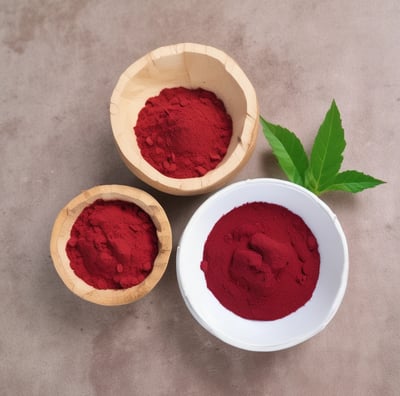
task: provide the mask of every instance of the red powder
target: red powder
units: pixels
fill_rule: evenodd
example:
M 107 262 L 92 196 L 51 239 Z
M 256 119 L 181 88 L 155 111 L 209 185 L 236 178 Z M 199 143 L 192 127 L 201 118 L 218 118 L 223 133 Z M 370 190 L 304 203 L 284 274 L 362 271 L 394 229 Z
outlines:
M 134 129 L 139 147 L 143 158 L 164 175 L 175 178 L 188 178 L 202 176 L 219 164 L 226 154 L 232 135 L 232 120 L 226 111 L 223 103 L 214 93 L 200 88 L 192 90 L 180 87 L 179 88 L 163 89 L 159 95 L 147 100 L 144 107 L 139 113 L 137 123 Z
M 222 217 L 214 226 L 205 244 L 201 265 L 208 287 L 223 306 L 244 318 L 258 320 L 275 320 L 288 315 L 302 306 L 311 298 L 319 276 L 320 260 L 317 240 L 301 218 L 284 207 L 274 204 L 259 202 L 253 202 L 237 207 Z
M 149 215 L 136 205 L 128 202 L 117 200 L 106 201 L 102 200 L 97 200 L 83 210 L 73 225 L 70 238 L 66 247 L 66 251 L 69 258 L 71 267 L 77 276 L 90 285 L 98 289 L 119 289 L 128 288 L 138 284 L 144 280 L 152 270 L 154 261 L 158 253 L 158 240 L 155 227 Z

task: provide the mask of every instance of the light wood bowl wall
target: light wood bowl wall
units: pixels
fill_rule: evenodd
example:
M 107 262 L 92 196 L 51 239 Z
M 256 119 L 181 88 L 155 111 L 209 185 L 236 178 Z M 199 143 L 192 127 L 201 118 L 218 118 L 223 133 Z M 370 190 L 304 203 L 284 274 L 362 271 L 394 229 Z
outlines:
M 110 115 L 114 138 L 122 159 L 128 168 L 140 179 L 158 190 L 175 195 L 194 195 L 212 191 L 227 183 L 248 161 L 253 151 L 258 131 L 259 119 L 259 111 L 255 90 L 247 77 L 235 61 L 222 51 L 212 47 L 198 44 L 183 43 L 156 49 L 138 60 L 126 69 L 119 78 L 112 95 L 110 103 Z M 214 92 L 223 102 L 233 121 L 233 134 L 227 154 L 218 166 L 201 177 L 182 179 L 167 177 L 150 165 L 141 155 L 133 129 L 136 124 L 138 115 L 148 98 L 158 95 L 162 89 L 171 87 L 201 88 Z
M 143 297 L 153 289 L 162 277 L 167 267 L 172 247 L 172 234 L 170 224 L 166 214 L 158 202 L 146 192 L 136 188 L 118 185 L 105 185 L 92 188 L 83 192 L 73 199 L 61 210 L 56 219 L 52 231 L 50 245 L 50 251 L 56 271 L 66 286 L 75 294 L 83 299 L 97 304 L 110 306 L 127 304 L 135 301 Z M 159 251 L 154 263 L 152 272 L 138 285 L 125 289 L 111 289 L 99 290 L 89 285 L 76 275 L 70 265 L 70 261 L 66 253 L 66 246 L 69 239 L 72 227 L 82 210 L 98 199 L 109 200 L 120 200 L 136 204 L 150 216 L 156 228 L 159 247 Z

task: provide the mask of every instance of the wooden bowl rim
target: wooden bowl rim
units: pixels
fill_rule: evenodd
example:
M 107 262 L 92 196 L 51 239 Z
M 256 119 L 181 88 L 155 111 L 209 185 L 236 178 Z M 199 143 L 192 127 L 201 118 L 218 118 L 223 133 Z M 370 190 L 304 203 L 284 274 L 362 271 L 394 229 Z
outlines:
M 231 178 L 240 171 L 250 158 L 254 150 L 259 126 L 259 107 L 255 90 L 248 78 L 236 62 L 223 51 L 211 46 L 193 43 L 181 43 L 160 47 L 148 53 L 137 60 L 122 73 L 113 91 L 110 102 L 110 120 L 117 149 L 125 165 L 140 179 L 158 190 L 174 195 L 195 195 L 213 191 L 222 186 Z M 153 65 L 160 58 L 184 54 L 191 53 L 211 57 L 223 65 L 225 70 L 235 81 L 243 93 L 246 104 L 246 113 L 242 130 L 239 136 L 237 145 L 221 165 L 200 177 L 181 179 L 169 177 L 163 174 L 149 164 L 140 156 L 130 158 L 125 154 L 122 146 L 119 141 L 122 127 L 120 127 L 120 104 L 122 100 L 121 94 L 132 79 L 141 71 L 149 65 Z M 133 124 L 132 129 L 129 133 L 133 133 Z
M 140 299 L 150 292 L 160 280 L 166 270 L 172 249 L 172 232 L 168 218 L 164 210 L 157 200 L 147 192 L 134 187 L 119 185 L 99 185 L 83 191 L 69 202 L 59 213 L 54 223 L 51 235 L 50 250 L 54 266 L 61 279 L 68 289 L 81 298 L 96 304 L 110 306 L 127 304 Z M 154 263 L 152 272 L 138 285 L 124 289 L 107 289 L 101 290 L 89 285 L 76 275 L 70 267 L 70 262 L 65 251 L 66 242 L 69 238 L 71 229 L 76 219 L 85 207 L 98 199 L 111 200 L 122 200 L 136 204 L 150 216 L 156 228 L 159 246 L 159 251 Z

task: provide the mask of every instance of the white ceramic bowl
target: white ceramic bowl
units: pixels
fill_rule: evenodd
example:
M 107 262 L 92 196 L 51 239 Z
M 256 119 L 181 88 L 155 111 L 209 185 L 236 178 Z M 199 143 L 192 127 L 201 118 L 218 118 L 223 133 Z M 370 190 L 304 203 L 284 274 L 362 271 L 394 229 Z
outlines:
M 309 339 L 324 329 L 334 316 L 342 301 L 346 289 L 348 274 L 348 251 L 346 239 L 340 224 L 336 216 L 323 201 L 306 189 L 295 184 L 275 179 L 253 179 L 232 184 L 216 193 L 204 202 L 193 215 L 183 233 L 177 251 L 177 276 L 180 289 L 187 307 L 198 322 L 212 334 L 227 343 L 239 348 L 255 351 L 272 351 L 284 349 L 298 344 Z M 255 201 L 275 203 L 284 206 L 302 218 L 318 240 L 320 255 L 320 272 L 318 281 L 312 297 L 305 305 L 293 313 L 281 319 L 273 321 L 260 321 L 243 319 L 222 306 L 207 287 L 205 277 L 200 267 L 205 242 L 213 226 L 221 217 L 232 209 L 245 203 Z

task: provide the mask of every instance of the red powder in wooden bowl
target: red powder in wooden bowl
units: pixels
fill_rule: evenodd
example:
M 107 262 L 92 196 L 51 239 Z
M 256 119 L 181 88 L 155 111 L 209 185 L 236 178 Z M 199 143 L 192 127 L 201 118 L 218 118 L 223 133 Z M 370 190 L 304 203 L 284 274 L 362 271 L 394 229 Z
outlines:
M 134 129 L 139 147 L 143 158 L 161 173 L 167 176 L 175 178 L 188 178 L 202 176 L 219 164 L 226 154 L 232 135 L 232 121 L 225 109 L 223 102 L 212 92 L 202 89 L 190 89 L 180 87 L 163 89 L 160 94 L 147 100 L 144 108 L 140 111 L 136 125 Z
M 155 227 L 149 215 L 138 206 L 132 203 L 118 200 L 97 200 L 83 210 L 76 220 L 71 230 L 71 235 L 66 247 L 66 252 L 70 260 L 70 264 L 75 274 L 88 284 L 98 289 L 120 289 L 132 287 L 143 281 L 152 270 L 154 261 L 158 253 L 158 240 Z

